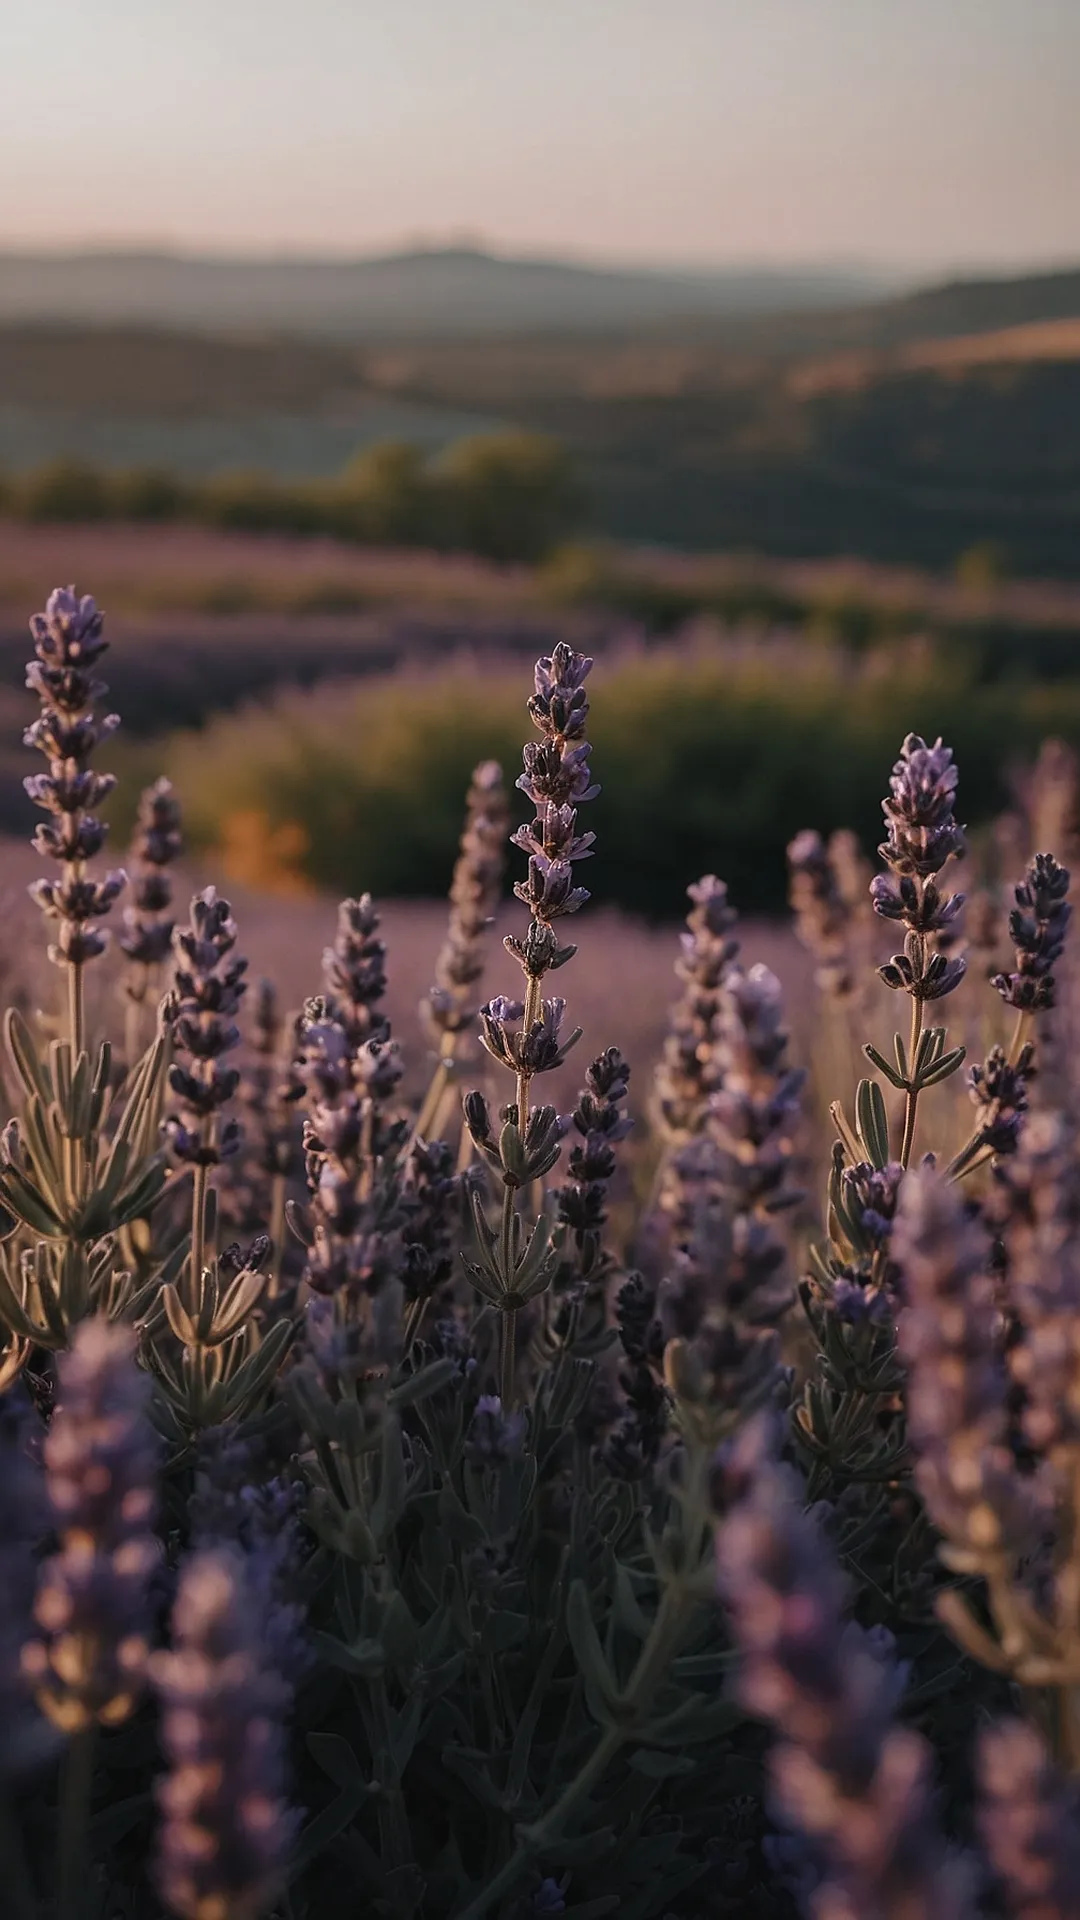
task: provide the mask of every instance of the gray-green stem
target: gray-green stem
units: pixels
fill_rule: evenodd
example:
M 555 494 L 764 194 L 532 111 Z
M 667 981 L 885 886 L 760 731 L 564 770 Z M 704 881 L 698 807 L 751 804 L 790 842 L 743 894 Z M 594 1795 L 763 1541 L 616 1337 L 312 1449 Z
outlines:
M 73 1068 L 84 1047 L 84 993 L 83 964 L 79 961 L 71 961 L 66 968 L 68 980 L 68 1022 Z
M 909 1084 L 906 1096 L 901 1157 L 901 1164 L 905 1169 L 909 1166 L 915 1135 L 919 1089 L 916 1073 L 916 1057 L 923 1024 L 923 1000 L 913 994 L 908 1061 Z
M 190 1263 L 190 1308 L 197 1308 L 201 1292 L 206 1250 L 206 1218 L 209 1175 L 209 1167 L 200 1161 L 196 1163 L 193 1173 L 191 1250 Z
M 508 1412 L 512 1409 L 516 1394 L 516 1313 L 511 1310 L 502 1310 L 499 1317 L 500 1374 L 500 1396 L 504 1410 Z
M 271 1197 L 270 1235 L 273 1249 L 268 1298 L 275 1299 L 279 1296 L 283 1260 L 286 1225 L 287 1182 L 284 1174 L 276 1173 L 272 1176 Z
M 6 1867 L 6 1896 L 10 1903 L 11 1920 L 36 1920 L 37 1903 L 29 1872 L 21 1833 L 7 1794 L 0 1794 L 0 1856 Z
M 84 1909 L 88 1869 L 87 1846 L 96 1740 L 96 1725 L 92 1723 L 71 1736 L 64 1763 L 60 1815 L 57 1920 L 80 1920 Z
M 410 1148 L 418 1139 L 426 1140 L 432 1136 L 433 1125 L 438 1115 L 439 1109 L 454 1072 L 455 1062 L 454 1036 L 445 1036 L 442 1051 L 417 1116 L 409 1141 Z
M 499 1317 L 500 1392 L 504 1409 L 509 1412 L 513 1404 L 516 1376 L 516 1316 L 511 1310 L 501 1310 Z M 500 1257 L 503 1277 L 508 1289 L 512 1278 L 516 1189 L 507 1183 L 503 1192 L 500 1244 Z

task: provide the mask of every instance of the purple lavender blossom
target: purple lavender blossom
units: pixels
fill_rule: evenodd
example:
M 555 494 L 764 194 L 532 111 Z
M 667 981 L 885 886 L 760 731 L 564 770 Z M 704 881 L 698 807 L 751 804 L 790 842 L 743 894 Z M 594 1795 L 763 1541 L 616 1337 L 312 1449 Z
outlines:
M 958 1571 L 981 1572 L 987 1556 L 998 1555 L 1029 1530 L 1033 1500 L 1018 1483 L 1008 1443 L 1008 1381 L 995 1335 L 995 1294 L 987 1236 L 969 1213 L 957 1188 L 927 1166 L 910 1172 L 902 1185 L 891 1246 L 903 1276 L 905 1307 L 898 1324 L 898 1349 L 908 1368 L 907 1419 L 909 1438 L 917 1458 L 916 1481 L 931 1517 L 946 1539 L 948 1563 Z
M 70 1351 L 59 1360 L 59 1400 L 44 1448 L 48 1496 L 59 1537 L 59 1550 L 42 1568 L 34 1611 L 39 1634 L 24 1649 L 24 1670 L 44 1711 L 65 1732 L 74 1733 L 96 1722 L 113 1725 L 129 1716 L 142 1690 L 148 1661 L 151 1620 L 150 1587 L 159 1562 L 160 1546 L 153 1532 L 157 1446 L 147 1413 L 149 1380 L 135 1365 L 133 1337 L 128 1329 L 99 1318 L 81 1324 Z
M 466 805 L 466 821 L 450 890 L 450 914 L 446 940 L 435 965 L 435 982 L 421 1009 L 434 1038 L 445 1048 L 472 1023 L 477 1008 L 473 990 L 484 969 L 483 937 L 497 910 L 505 868 L 509 813 L 501 766 L 489 760 L 474 769 Z
M 1010 972 L 996 974 L 991 981 L 1007 1005 L 1024 1014 L 1052 1009 L 1055 999 L 1054 966 L 1064 951 L 1066 933 L 1072 912 L 1067 899 L 1071 875 L 1050 853 L 1035 854 L 1022 881 L 1015 886 L 1015 906 L 1009 917 L 1009 933 L 1015 949 L 1015 968 Z
M 678 1401 L 679 1415 L 724 1430 L 780 1386 L 778 1326 L 793 1297 L 786 1270 L 787 1248 L 775 1225 L 776 1215 L 801 1197 L 790 1181 L 793 1124 L 804 1074 L 787 1066 L 780 984 L 767 968 L 727 966 L 713 1017 L 712 1048 L 716 1081 L 705 1110 L 703 1131 L 675 1156 L 663 1202 L 670 1214 L 672 1251 L 661 1294 L 661 1319 L 670 1338 L 664 1374 Z
M 506 1414 L 500 1396 L 488 1394 L 481 1396 L 477 1402 L 464 1442 L 464 1457 L 474 1467 L 496 1466 L 520 1454 L 525 1434 L 525 1416 L 520 1412 Z
M 997 1156 L 1016 1152 L 1028 1107 L 1028 1089 L 1034 1074 L 1034 1047 L 1029 1043 L 1022 1047 L 1016 1061 L 1011 1061 L 1001 1046 L 993 1046 L 984 1063 L 972 1065 L 969 1074 L 969 1094 L 979 1116 L 970 1152 L 988 1149 Z
M 639 1481 L 657 1459 L 669 1417 L 668 1399 L 660 1375 L 664 1346 L 663 1328 L 657 1315 L 657 1290 L 641 1274 L 631 1273 L 619 1289 L 615 1304 L 615 1320 L 624 1359 L 617 1378 L 623 1398 L 620 1412 L 604 1442 L 601 1456 L 609 1472 L 618 1480 Z
M 916 1733 L 891 1724 L 904 1677 L 880 1641 L 844 1619 L 845 1583 L 823 1535 L 801 1506 L 799 1482 L 776 1459 L 776 1431 L 767 1416 L 758 1416 L 731 1446 L 725 1479 L 730 1506 L 717 1534 L 717 1573 L 741 1658 L 739 1695 L 747 1709 L 773 1724 L 779 1739 L 770 1765 L 776 1818 L 806 1835 L 824 1870 L 812 1909 L 816 1920 L 897 1920 L 904 1914 L 923 1920 L 960 1920 L 973 1913 L 966 1864 L 948 1856 L 936 1823 L 929 1747 Z
M 283 1471 L 273 1472 L 262 1448 L 251 1438 L 242 1436 L 232 1426 L 206 1430 L 200 1437 L 195 1486 L 189 1506 L 191 1538 L 196 1549 L 233 1546 L 243 1554 L 249 1587 L 256 1600 L 256 1620 L 262 1634 L 266 1665 L 292 1687 L 307 1673 L 313 1653 L 305 1631 L 306 1607 L 300 1595 L 304 1553 L 301 1519 L 303 1488 Z
M 177 1160 L 210 1167 L 238 1151 L 241 1138 L 239 1123 L 231 1117 L 217 1127 L 217 1117 L 236 1092 L 240 1077 L 238 1069 L 225 1065 L 225 1058 L 239 1044 L 240 1034 L 235 1020 L 245 988 L 246 959 L 231 957 L 238 933 L 228 904 L 210 886 L 192 900 L 190 925 L 174 932 L 176 1006 L 173 1012 L 173 1039 L 177 1051 L 188 1056 L 190 1065 L 173 1062 L 168 1083 L 180 1102 L 180 1112 L 169 1117 L 165 1125 Z
M 402 1183 L 404 1263 L 402 1279 L 406 1300 L 429 1299 L 452 1280 L 456 1239 L 462 1218 L 465 1186 L 464 1176 L 457 1174 L 453 1149 L 442 1139 L 427 1143 L 418 1138 L 412 1142 L 405 1158 Z
M 339 904 L 337 929 L 333 943 L 324 950 L 323 969 L 331 1010 L 345 1030 L 351 1046 L 356 1050 L 368 1042 L 385 1042 L 389 1037 L 389 1024 L 380 1005 L 387 989 L 386 947 L 379 934 L 380 918 L 370 893 L 355 899 L 346 899 Z
M 1066 1116 L 1040 1112 L 1030 1119 L 1018 1150 L 998 1188 L 996 1211 L 1005 1228 L 1007 1298 L 1018 1319 L 1021 1337 L 1013 1342 L 1009 1355 L 1012 1371 L 1023 1392 L 1022 1425 L 1029 1446 L 1067 1470 L 1080 1437 L 1080 1186 L 1075 1128 Z
M 681 940 L 681 954 L 675 970 L 683 983 L 682 993 L 672 1012 L 670 1026 L 656 1075 L 655 1102 L 659 1118 L 671 1139 L 689 1138 L 701 1125 L 709 1097 L 719 1078 L 713 1049 L 724 983 L 738 952 L 738 943 L 732 936 L 738 917 L 729 902 L 726 885 L 711 874 L 687 889 L 692 905 Z
M 907 736 L 890 780 L 890 794 L 882 804 L 888 835 L 878 851 L 891 872 L 871 881 L 873 910 L 881 917 L 901 922 L 907 930 L 904 949 L 878 970 L 886 985 L 904 991 L 920 1002 L 938 1000 L 953 991 L 965 974 L 963 956 L 949 956 L 935 944 L 935 935 L 949 932 L 961 911 L 964 896 L 943 892 L 936 878 L 948 861 L 964 852 L 963 832 L 953 817 L 958 774 L 950 752 L 939 739 L 932 748 L 918 735 Z
M 798 937 L 818 961 L 815 978 L 821 991 L 842 1001 L 852 993 L 853 979 L 849 942 L 852 909 L 841 888 L 832 857 L 832 850 L 815 830 L 805 829 L 790 842 L 787 849 L 790 880 L 789 895 Z
M 984 1730 L 979 1740 L 980 1834 L 1011 1920 L 1071 1920 L 1080 1910 L 1080 1785 L 1062 1775 L 1051 1763 L 1037 1731 L 1020 1720 L 1008 1720 Z
M 570 1152 L 568 1162 L 569 1182 L 556 1190 L 557 1216 L 573 1236 L 578 1256 L 577 1275 L 587 1283 L 601 1263 L 608 1188 L 616 1169 L 615 1146 L 629 1134 L 633 1123 L 621 1108 L 629 1090 L 630 1069 L 617 1048 L 609 1048 L 592 1063 L 570 1121 L 578 1137 Z
M 30 799 L 52 817 L 37 827 L 33 843 L 37 851 L 61 864 L 61 877 L 36 881 L 29 890 L 47 917 L 59 922 L 58 936 L 48 955 L 55 965 L 79 967 L 103 951 L 107 936 L 94 924 L 108 913 L 127 881 L 120 869 L 97 882 L 86 875 L 85 866 L 101 849 L 107 830 L 94 811 L 115 787 L 115 777 L 94 772 L 90 763 L 96 746 L 120 724 L 116 714 L 97 719 L 94 708 L 107 689 L 93 671 L 107 644 L 102 637 L 103 618 L 91 596 L 78 597 L 71 586 L 51 593 L 44 611 L 31 618 L 36 657 L 27 667 L 27 684 L 41 699 L 41 717 L 26 730 L 23 741 L 46 756 L 49 771 L 23 781 Z
M 172 902 L 172 887 L 167 868 L 179 857 L 182 846 L 180 805 L 170 781 L 162 778 L 141 793 L 136 830 L 131 849 L 133 901 L 123 912 L 125 931 L 117 942 L 134 967 L 147 971 L 161 966 L 171 953 L 173 922 L 167 915 Z M 129 995 L 134 983 L 128 982 Z
M 222 1548 L 196 1553 L 183 1569 L 172 1618 L 173 1648 L 155 1655 L 151 1672 L 162 1706 L 162 1741 L 170 1769 L 157 1788 L 162 1818 L 158 1856 L 158 1880 L 163 1899 L 177 1920 L 258 1919 L 277 1895 L 297 1831 L 298 1815 L 287 1804 L 283 1718 L 288 1706 L 288 1688 L 266 1665 L 255 1600 L 240 1555 Z

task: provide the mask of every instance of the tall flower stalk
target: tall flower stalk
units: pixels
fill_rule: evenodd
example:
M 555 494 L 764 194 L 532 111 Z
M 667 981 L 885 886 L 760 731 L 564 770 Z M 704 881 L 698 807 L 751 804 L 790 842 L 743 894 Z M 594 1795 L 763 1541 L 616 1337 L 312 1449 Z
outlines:
M 190 924 L 174 932 L 176 1002 L 172 1022 L 173 1044 L 178 1056 L 169 1070 L 169 1084 L 179 1108 L 165 1123 L 175 1158 L 193 1169 L 189 1303 L 199 1294 L 206 1262 L 210 1170 L 239 1150 L 241 1133 L 235 1117 L 223 1118 L 223 1111 L 236 1093 L 240 1077 L 238 1069 L 225 1063 L 241 1038 L 235 1019 L 246 985 L 247 960 L 233 954 L 238 933 L 227 902 L 210 886 L 192 900 Z
M 140 1055 L 143 1041 L 143 1009 L 155 987 L 160 988 L 163 972 L 172 950 L 172 886 L 169 869 L 182 850 L 181 807 L 169 780 L 163 778 L 144 790 L 140 798 L 136 829 L 131 848 L 132 900 L 123 913 L 124 931 L 117 942 L 129 962 L 124 983 L 125 1005 L 125 1055 L 129 1069 Z
M 132 1713 L 145 1683 L 150 1654 L 151 1584 L 161 1553 L 155 1533 L 157 1445 L 147 1414 L 149 1379 L 136 1368 L 130 1331 L 99 1318 L 83 1322 L 69 1352 L 59 1361 L 59 1401 L 45 1445 L 46 1490 L 59 1538 L 58 1552 L 41 1569 L 35 1606 L 36 1635 L 25 1646 L 22 1665 L 43 1710 L 69 1740 L 60 1817 L 58 1907 L 59 1920 L 74 1920 L 81 1910 L 96 1728 L 120 1724 Z
M 780 982 L 760 964 L 745 971 L 733 962 L 726 970 L 713 1021 L 711 1089 L 700 1134 L 676 1155 L 672 1168 L 679 1181 L 674 1248 L 661 1294 L 661 1316 L 669 1336 L 664 1365 L 681 1425 L 698 1429 L 715 1443 L 779 1384 L 779 1324 L 794 1296 L 787 1272 L 787 1246 L 775 1220 L 802 1197 L 792 1180 L 793 1136 L 804 1073 L 788 1064 Z
M 590 855 L 595 835 L 578 832 L 577 809 L 600 791 L 592 782 L 586 731 L 589 707 L 584 685 L 593 663 L 562 642 L 535 667 L 535 691 L 527 707 L 541 740 L 524 746 L 524 771 L 516 783 L 535 807 L 535 819 L 510 837 L 528 856 L 528 874 L 513 890 L 531 913 L 523 938 L 508 937 L 504 944 L 520 964 L 526 986 L 523 1002 L 497 997 L 481 1009 L 482 1043 L 495 1061 L 514 1076 L 514 1099 L 501 1111 L 502 1127 L 496 1138 L 484 1096 L 475 1091 L 465 1099 L 465 1119 L 478 1152 L 502 1176 L 503 1196 L 499 1227 L 490 1227 L 478 1198 L 475 1205 L 479 1259 L 468 1268 L 475 1286 L 499 1312 L 500 1388 L 502 1405 L 509 1410 L 516 1399 L 515 1315 L 550 1285 L 553 1273 L 549 1227 L 542 1216 L 525 1239 L 517 1209 L 517 1193 L 549 1172 L 558 1157 L 562 1125 L 552 1105 L 530 1105 L 534 1078 L 559 1066 L 581 1031 L 564 1034 L 565 999 L 543 996 L 546 977 L 573 957 L 574 946 L 561 947 L 556 924 L 585 904 L 590 895 L 575 882 L 574 863 Z
M 445 1098 L 464 1036 L 473 1028 L 478 1008 L 476 990 L 485 966 L 485 936 L 497 911 L 505 873 L 509 810 L 501 766 L 487 760 L 474 768 L 466 803 L 466 817 L 450 891 L 450 913 L 445 942 L 436 961 L 434 983 L 421 1006 L 421 1013 L 438 1051 L 438 1063 L 416 1119 L 414 1135 L 422 1141 L 437 1136 Z
M 952 929 L 963 907 L 963 895 L 945 891 L 938 878 L 948 863 L 964 851 L 963 833 L 954 816 L 957 775 L 951 752 L 939 738 L 932 748 L 918 735 L 907 736 L 890 780 L 890 793 L 883 803 L 887 833 L 879 853 L 890 871 L 873 879 L 871 899 L 877 915 L 899 923 L 905 928 L 904 948 L 878 971 L 887 986 L 908 995 L 911 1005 L 910 1034 L 906 1049 L 897 1035 L 895 1070 L 868 1047 L 871 1059 L 906 1096 L 899 1161 L 905 1169 L 912 1160 L 920 1092 L 961 1065 L 963 1049 L 944 1052 L 945 1028 L 924 1029 L 925 1007 L 949 995 L 960 983 L 967 965 L 962 955 L 950 955 L 939 946 L 939 937 Z
M 259 1920 L 278 1895 L 299 1822 L 287 1799 L 283 1721 L 288 1703 L 288 1687 L 267 1665 L 257 1595 L 250 1589 L 242 1557 L 223 1547 L 200 1551 L 184 1567 L 172 1616 L 173 1648 L 154 1657 L 153 1678 L 162 1706 L 162 1738 L 169 1769 L 157 1790 L 162 1817 L 158 1857 L 158 1883 L 168 1910 L 180 1920 Z
M 105 950 L 106 937 L 96 924 L 108 913 L 127 881 L 123 870 L 111 872 L 98 882 L 87 873 L 87 863 L 101 850 L 107 830 L 94 811 L 115 787 L 115 776 L 95 772 L 91 763 L 96 746 L 120 724 L 116 714 L 98 718 L 94 708 L 108 689 L 93 670 L 108 644 L 102 637 L 103 617 L 91 596 L 78 597 L 72 587 L 53 591 L 43 613 L 35 614 L 30 622 L 36 657 L 27 667 L 27 684 L 41 699 L 41 715 L 24 735 L 26 745 L 37 748 L 48 761 L 48 771 L 23 781 L 29 797 L 51 817 L 37 826 L 34 848 L 59 864 L 60 878 L 35 881 L 30 891 L 48 918 L 57 923 L 57 938 L 49 947 L 49 959 L 66 974 L 68 1038 L 76 1058 L 85 1045 L 84 974 L 85 964 Z
M 1068 1920 L 1080 1910 L 1080 1783 L 1064 1776 L 1053 1765 L 1036 1730 L 1020 1720 L 1009 1720 L 984 1729 L 978 1743 L 979 1829 L 1010 1920 Z
M 821 1920 L 975 1920 L 968 1863 L 948 1854 L 937 1824 L 930 1749 L 919 1735 L 892 1722 L 904 1681 L 891 1636 L 845 1620 L 846 1584 L 813 1517 L 802 1512 L 798 1482 L 776 1459 L 776 1436 L 766 1415 L 743 1431 L 719 1477 L 730 1506 L 717 1534 L 717 1570 L 740 1657 L 739 1694 L 745 1706 L 772 1725 L 778 1737 L 769 1768 L 777 1819 L 803 1833 L 811 1851 L 811 1873 L 819 1880 L 808 1911 Z
M 392 1302 L 399 1303 L 398 1270 L 402 1255 L 402 1201 L 394 1176 L 408 1127 L 393 1114 L 392 1105 L 403 1067 L 382 1003 L 386 988 L 386 949 L 379 932 L 380 918 L 370 894 L 340 903 L 335 940 L 322 957 L 327 993 L 306 1003 L 299 1025 L 295 1073 L 305 1101 L 304 1149 L 311 1202 L 303 1234 L 307 1250 L 304 1276 L 311 1295 L 306 1329 L 323 1371 L 333 1383 L 371 1363 L 383 1338 L 372 1323 Z

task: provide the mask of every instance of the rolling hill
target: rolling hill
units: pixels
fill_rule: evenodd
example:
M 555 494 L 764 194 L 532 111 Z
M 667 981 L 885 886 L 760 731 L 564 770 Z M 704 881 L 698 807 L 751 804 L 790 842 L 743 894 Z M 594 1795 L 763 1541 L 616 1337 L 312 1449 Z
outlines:
M 605 268 L 557 260 L 501 257 L 474 248 L 449 248 L 349 260 L 204 258 L 152 253 L 91 253 L 53 256 L 0 253 L 0 323 L 42 319 L 77 324 L 145 324 L 214 331 L 283 332 L 327 338 L 496 334 L 553 329 L 588 332 L 698 318 L 831 307 L 874 295 L 883 278 L 856 270 L 756 269 L 682 273 Z

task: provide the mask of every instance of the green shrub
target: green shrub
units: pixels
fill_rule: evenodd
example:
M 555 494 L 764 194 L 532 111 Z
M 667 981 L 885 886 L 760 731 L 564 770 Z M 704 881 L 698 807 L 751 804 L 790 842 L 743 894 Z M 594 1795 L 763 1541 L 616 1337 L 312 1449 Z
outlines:
M 84 463 L 72 460 L 58 460 L 45 465 L 15 485 L 11 504 L 21 517 L 31 522 L 74 522 L 97 521 L 109 518 L 113 510 L 108 479 L 102 472 Z
M 826 832 L 851 823 L 869 847 L 880 834 L 880 768 L 895 753 L 896 715 L 931 738 L 941 731 L 964 757 L 966 818 L 975 826 L 1002 806 L 1006 768 L 1052 732 L 1080 744 L 1080 685 L 972 688 L 959 671 L 872 658 L 860 665 L 828 654 L 758 658 L 735 666 L 716 650 L 671 650 L 609 666 L 594 732 L 606 779 L 595 810 L 600 849 L 589 881 L 597 894 L 653 916 L 677 913 L 686 872 L 722 871 L 747 908 L 771 910 L 783 900 L 786 843 L 808 820 Z M 513 753 L 518 700 L 513 674 L 456 667 L 441 675 L 397 677 L 281 696 L 267 706 L 216 719 L 202 732 L 175 738 L 164 761 L 183 793 L 192 829 L 205 844 L 216 844 L 225 817 L 254 808 L 278 824 L 296 821 L 309 835 L 308 876 L 329 887 L 368 885 L 385 895 L 436 893 L 454 848 L 461 789 L 476 759 Z

